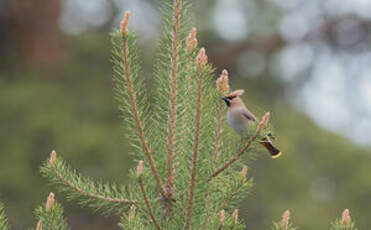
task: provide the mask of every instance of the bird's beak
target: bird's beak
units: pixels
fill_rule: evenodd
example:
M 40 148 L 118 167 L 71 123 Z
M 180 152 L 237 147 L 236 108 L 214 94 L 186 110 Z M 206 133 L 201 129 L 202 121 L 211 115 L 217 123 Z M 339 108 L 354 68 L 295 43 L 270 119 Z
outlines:
M 223 96 L 222 99 L 222 101 L 223 99 L 228 107 L 232 104 L 231 103 L 230 99 L 228 99 L 228 98 Z

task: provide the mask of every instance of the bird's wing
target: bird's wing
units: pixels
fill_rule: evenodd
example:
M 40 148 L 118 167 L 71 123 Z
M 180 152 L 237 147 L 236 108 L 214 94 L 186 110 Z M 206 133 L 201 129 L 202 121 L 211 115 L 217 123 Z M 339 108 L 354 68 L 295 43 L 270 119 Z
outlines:
M 242 115 L 248 119 L 254 121 L 256 121 L 256 117 L 247 109 L 243 109 L 242 111 Z

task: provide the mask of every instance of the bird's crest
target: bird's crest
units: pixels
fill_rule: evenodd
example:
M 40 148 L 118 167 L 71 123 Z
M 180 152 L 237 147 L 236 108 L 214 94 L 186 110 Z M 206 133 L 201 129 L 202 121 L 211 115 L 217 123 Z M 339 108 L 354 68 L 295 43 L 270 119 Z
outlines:
M 244 92 L 244 90 L 240 89 L 238 90 L 236 90 L 230 93 L 229 96 L 230 97 L 234 97 L 241 96 Z

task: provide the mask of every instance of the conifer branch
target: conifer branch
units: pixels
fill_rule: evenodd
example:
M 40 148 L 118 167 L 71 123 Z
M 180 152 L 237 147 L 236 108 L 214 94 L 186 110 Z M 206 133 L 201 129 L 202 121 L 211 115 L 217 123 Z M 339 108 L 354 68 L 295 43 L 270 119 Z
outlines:
M 137 168 L 137 174 L 138 180 L 140 187 L 144 200 L 146 206 L 148 210 L 148 212 L 157 230 L 161 230 L 161 229 L 157 221 L 156 220 L 155 216 L 153 212 L 153 210 L 151 206 L 147 195 L 145 190 L 144 185 L 142 178 L 143 168 L 143 161 L 140 161 Z
M 207 181 L 210 181 L 221 173 L 236 161 L 241 157 L 256 139 L 259 135 L 263 128 L 267 123 L 270 115 L 268 111 L 263 117 L 262 120 L 259 124 L 253 136 L 251 136 L 246 144 L 238 151 L 222 166 L 213 172 L 211 176 L 209 177 Z
M 224 200 L 218 207 L 217 210 L 221 210 L 226 208 L 226 207 L 232 200 L 240 191 L 246 184 L 247 167 L 243 167 L 239 174 L 239 180 L 235 188 L 233 188 L 231 192 L 229 194 Z M 210 213 L 205 220 L 199 230 L 201 230 L 205 228 L 205 225 L 211 221 L 213 213 Z M 237 211 L 237 217 L 238 215 L 238 209 Z
M 217 162 L 219 151 L 219 150 L 221 143 L 220 136 L 221 138 L 221 131 L 223 119 L 223 101 L 219 101 L 218 107 L 218 111 L 216 133 L 215 149 L 214 156 L 214 170 L 217 166 Z M 219 93 L 219 94 L 224 95 L 228 94 L 230 88 L 229 83 L 228 74 L 227 70 L 223 69 L 222 73 L 218 79 L 217 80 L 217 89 Z
M 46 212 L 49 212 L 54 204 L 55 200 L 54 197 L 55 197 L 54 193 L 51 192 L 48 197 L 47 199 L 46 206 Z M 43 228 L 42 220 L 39 220 L 37 224 L 36 230 L 42 230 Z
M 349 209 L 345 209 L 342 214 L 342 215 L 341 219 L 337 219 L 335 223 L 332 224 L 331 230 L 357 230 L 356 226 L 355 228 L 355 224 L 352 220 Z
M 147 142 L 142 125 L 137 107 L 135 92 L 132 82 L 131 71 L 129 67 L 128 54 L 128 46 L 126 37 L 128 32 L 128 27 L 127 29 L 128 21 L 130 16 L 130 12 L 126 12 L 125 16 L 121 24 L 122 42 L 123 54 L 123 62 L 125 74 L 125 78 L 127 86 L 130 102 L 132 113 L 134 117 L 137 129 L 137 132 L 142 144 L 142 146 L 150 166 L 154 177 L 156 181 L 161 194 L 165 197 L 165 192 L 162 185 L 161 179 L 158 172 L 156 165 L 153 159 L 151 150 Z
M 196 60 L 196 64 L 199 71 L 197 79 L 197 95 L 196 100 L 195 123 L 194 138 L 193 149 L 192 160 L 191 171 L 191 175 L 189 185 L 188 200 L 186 210 L 186 221 L 185 230 L 191 229 L 190 228 L 193 211 L 192 205 L 193 203 L 193 196 L 195 184 L 197 168 L 199 149 L 200 123 L 201 112 L 202 82 L 202 71 L 207 62 L 207 57 L 205 53 L 205 49 L 202 48 Z
M 240 173 L 240 178 L 242 182 L 237 185 L 230 194 L 223 202 L 220 206 L 219 210 L 220 209 L 223 209 L 232 201 L 233 197 L 237 195 L 240 190 L 244 185 L 244 182 L 246 179 L 247 168 L 245 166 Z
M 36 230 L 44 230 L 42 229 L 49 230 L 49 229 L 56 230 L 67 230 L 68 228 L 66 221 L 63 216 L 63 210 L 62 206 L 55 202 L 54 195 L 54 193 L 50 193 L 47 199 L 46 205 L 45 206 L 41 206 L 37 208 L 35 212 L 39 220 L 36 227 Z
M 179 57 L 178 52 L 178 44 L 179 40 L 178 36 L 179 32 L 181 11 L 181 0 L 176 0 L 174 10 L 173 23 L 172 46 L 172 57 L 171 61 L 170 82 L 171 88 L 170 92 L 169 111 L 169 115 L 167 135 L 167 178 L 168 196 L 168 200 L 172 200 L 175 193 L 175 168 L 173 164 L 175 154 L 176 132 L 176 125 L 177 103 L 177 90 L 178 60 Z
M 190 85 L 191 77 L 192 73 L 191 72 L 194 66 L 194 53 L 196 46 L 197 48 L 198 41 L 196 37 L 197 33 L 197 32 L 196 28 L 192 28 L 192 29 L 187 38 L 186 41 L 187 57 L 186 68 L 185 72 L 187 73 L 185 77 L 185 82 L 182 84 L 185 84 L 185 88 L 184 93 L 186 95 L 189 93 L 190 89 Z M 189 103 L 184 103 L 183 108 L 182 115 L 183 113 L 182 122 L 181 137 L 184 137 L 185 135 L 188 123 L 187 122 L 188 119 Z M 183 154 L 186 150 L 187 149 L 180 149 L 180 154 Z
M 69 168 L 62 160 L 57 159 L 55 150 L 53 150 L 50 156 L 50 158 L 47 164 L 41 168 L 42 173 L 49 178 L 51 182 L 60 186 L 61 190 L 67 193 L 70 199 L 81 199 L 80 202 L 82 204 L 90 204 L 90 206 L 96 208 L 100 208 L 104 205 L 109 211 L 115 207 L 119 207 L 125 204 L 133 204 L 137 202 L 137 201 L 114 197 L 114 195 L 124 193 L 117 190 L 116 186 L 108 185 L 101 185 L 91 181 L 89 178 L 85 178 L 81 175 L 76 173 Z
M 107 197 L 95 194 L 88 192 L 77 186 L 73 183 L 69 181 L 65 178 L 63 176 L 56 168 L 53 168 L 55 175 L 62 183 L 79 193 L 84 196 L 87 197 L 108 202 L 114 203 L 133 204 L 136 202 L 134 201 L 133 201 L 125 199 L 120 199 L 109 197 Z

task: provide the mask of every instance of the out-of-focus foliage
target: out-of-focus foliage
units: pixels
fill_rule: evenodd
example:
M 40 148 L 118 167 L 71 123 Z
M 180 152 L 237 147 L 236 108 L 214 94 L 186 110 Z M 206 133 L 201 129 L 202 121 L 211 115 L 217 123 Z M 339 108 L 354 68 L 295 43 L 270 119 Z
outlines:
M 7 218 L 5 214 L 4 209 L 1 203 L 0 204 L 0 229 L 2 230 L 6 230 L 8 229 L 8 225 Z
M 0 198 L 7 207 L 7 215 L 14 229 L 25 229 L 32 221 L 32 210 L 45 196 L 51 189 L 40 175 L 38 168 L 47 157 L 51 149 L 57 149 L 72 166 L 85 174 L 95 177 L 107 179 L 117 183 L 125 183 L 129 167 L 133 166 L 126 142 L 122 134 L 117 104 L 113 98 L 110 56 L 111 47 L 108 35 L 110 31 L 108 26 L 75 36 L 58 35 L 63 39 L 62 54 L 56 65 L 47 67 L 36 65 L 19 52 L 16 36 L 11 37 L 9 33 L 1 33 L 0 84 Z M 209 51 L 211 62 L 217 63 L 217 71 L 227 67 L 231 73 L 231 84 L 233 88 L 243 88 L 247 90 L 244 98 L 252 112 L 259 114 L 266 110 L 271 111 L 276 140 L 283 152 L 283 157 L 274 161 L 265 156 L 259 157 L 252 167 L 255 184 L 249 198 L 240 205 L 240 216 L 246 219 L 249 229 L 269 229 L 272 220 L 277 219 L 284 209 L 290 209 L 295 217 L 295 223 L 302 229 L 314 230 L 331 228 L 329 222 L 337 217 L 340 210 L 347 208 L 351 209 L 359 229 L 367 229 L 370 224 L 368 213 L 371 206 L 371 182 L 370 178 L 371 152 L 334 133 L 321 129 L 305 115 L 294 110 L 287 101 L 286 90 L 287 84 L 274 76 L 267 66 L 258 76 L 251 78 L 240 78 L 235 50 L 241 50 L 239 44 L 222 40 L 212 31 L 207 29 L 207 21 L 215 1 L 201 1 L 196 9 L 197 25 L 201 26 L 200 39 Z M 66 208 L 66 215 L 72 229 L 118 229 L 116 225 L 84 210 L 58 196 L 58 200 L 62 202 Z M 277 10 L 265 1 L 258 1 L 262 5 L 267 4 L 262 18 L 272 23 L 278 20 Z M 152 49 L 151 42 L 142 44 L 144 61 L 147 69 L 151 69 Z M 261 48 L 259 43 L 252 42 L 251 37 L 246 39 L 246 50 Z M 0 23 L 11 31 L 10 22 L 5 20 Z M 356 118 L 347 124 L 351 126 L 360 124 Z M 289 86 L 295 89 L 300 89 L 300 82 Z M 273 57 L 274 53 L 266 52 L 264 57 Z M 289 98 L 294 98 L 298 95 L 293 93 Z M 328 114 L 335 118 L 340 114 Z M 148 41 L 156 41 L 151 36 Z M 316 88 L 312 88 L 315 96 Z M 246 68 L 252 65 L 248 62 Z

